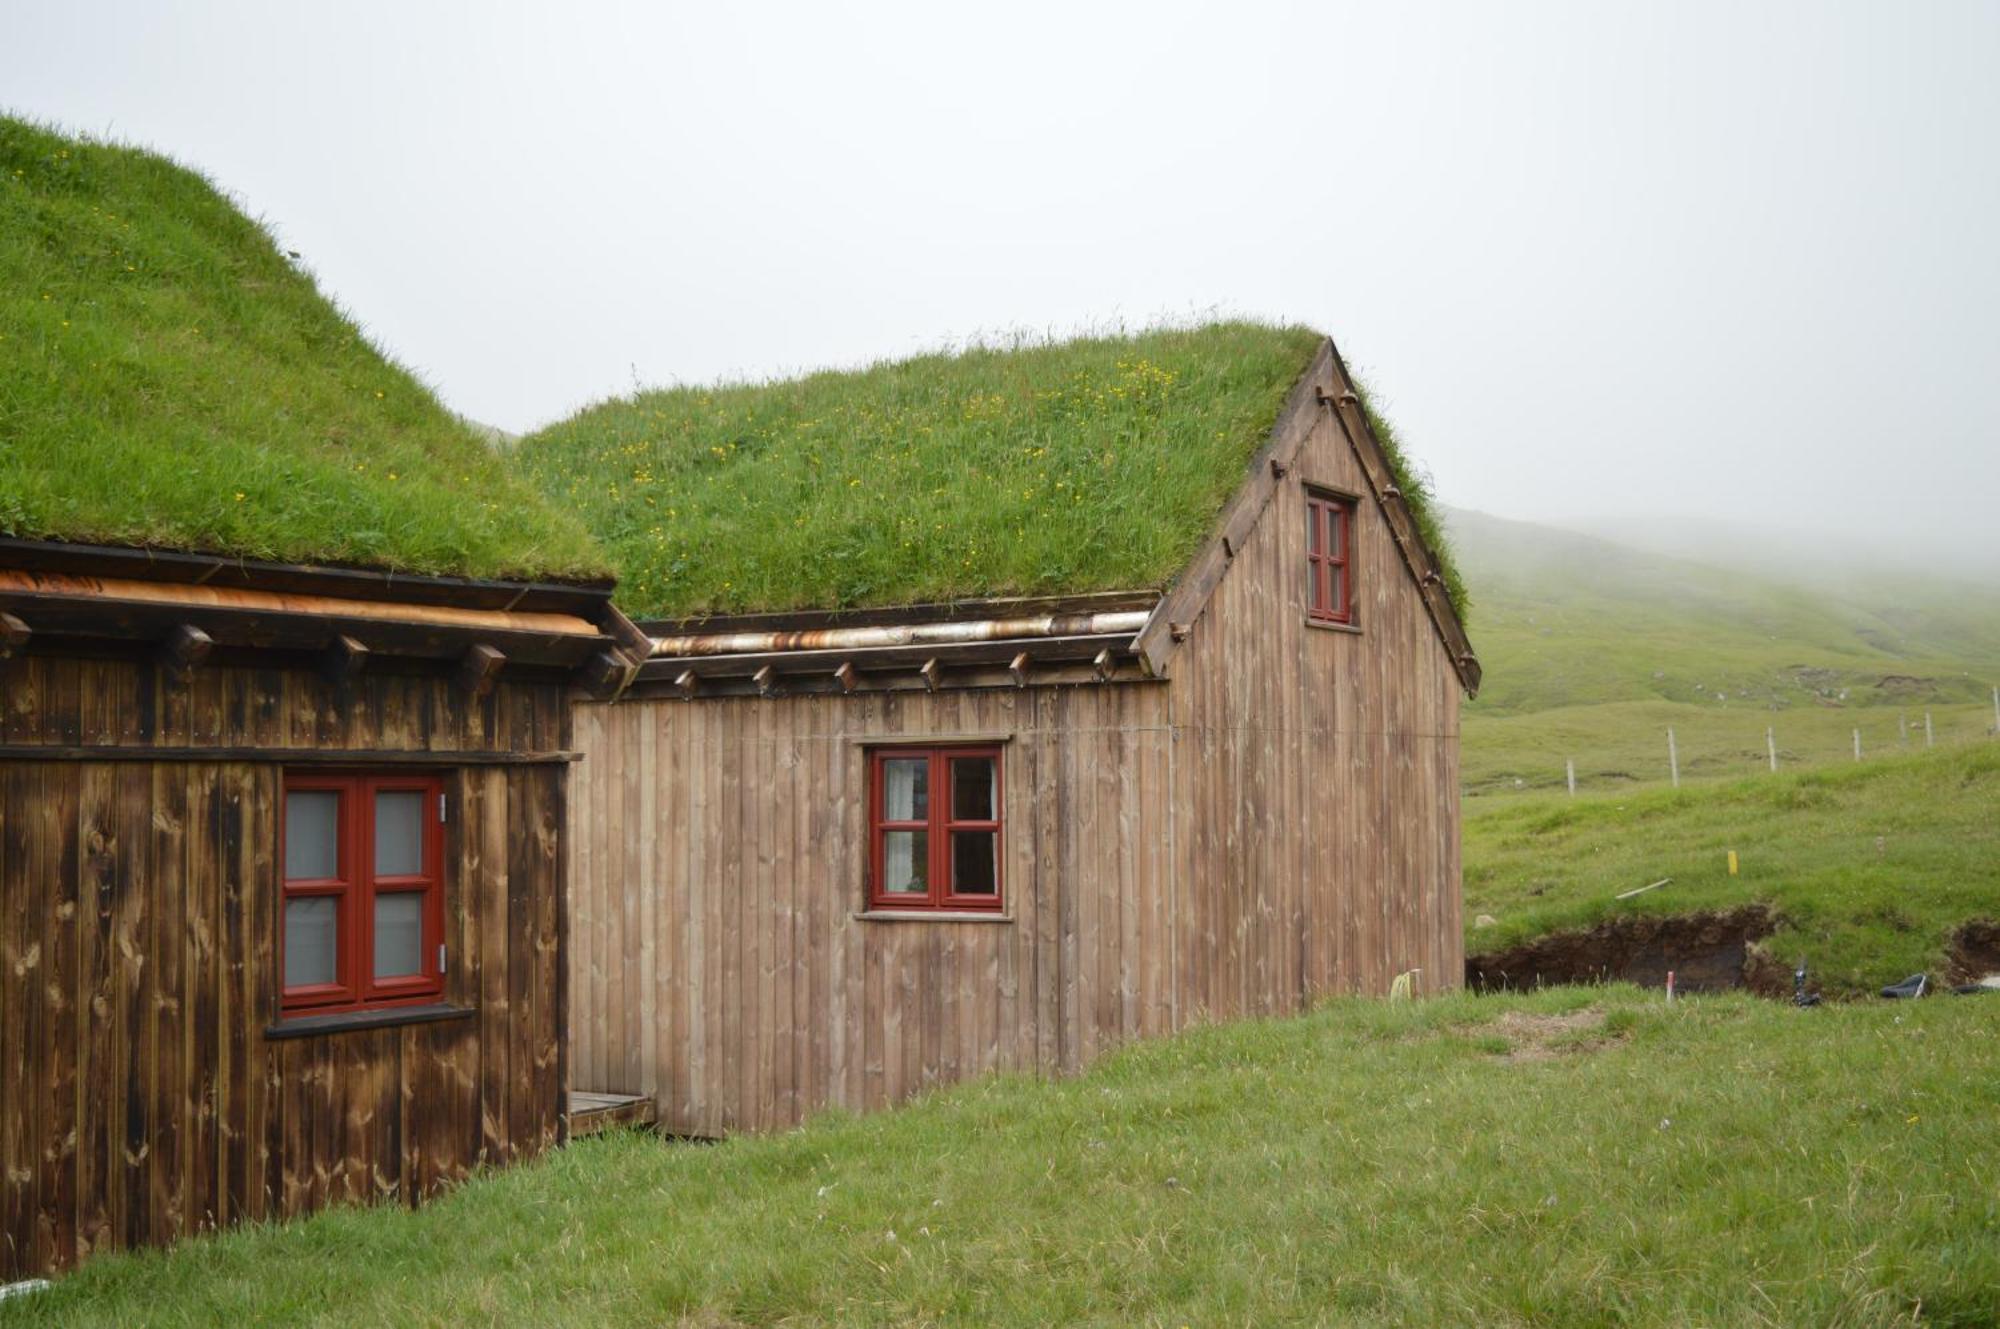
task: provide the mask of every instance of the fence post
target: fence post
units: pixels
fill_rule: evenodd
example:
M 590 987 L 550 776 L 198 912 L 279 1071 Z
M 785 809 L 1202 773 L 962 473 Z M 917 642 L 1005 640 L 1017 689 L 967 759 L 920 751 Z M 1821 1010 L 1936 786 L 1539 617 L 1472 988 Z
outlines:
M 1854 760 L 1858 762 L 1862 759 L 1862 746 L 1860 730 L 1856 727 L 1853 731 L 1853 746 Z
M 1996 685 L 1993 690 L 1995 721 L 1995 734 L 2000 736 L 2000 685 Z
M 1927 749 L 1934 746 L 1934 733 L 1931 712 L 1925 711 L 1925 737 Z
M 1566 770 L 1568 793 L 1571 798 L 1576 797 L 1576 776 L 1573 757 L 1572 759 L 1566 759 Z
M 1774 727 L 1767 727 L 1767 752 L 1770 772 L 1776 773 L 1778 769 L 1777 751 L 1775 746 Z
M 1899 712 L 1898 720 L 1899 746 L 1907 747 L 1908 741 L 1906 718 Z
M 1678 765 L 1677 748 L 1674 729 L 1670 726 L 1667 731 L 1670 763 L 1670 771 L 1672 786 L 1677 789 L 1680 783 Z

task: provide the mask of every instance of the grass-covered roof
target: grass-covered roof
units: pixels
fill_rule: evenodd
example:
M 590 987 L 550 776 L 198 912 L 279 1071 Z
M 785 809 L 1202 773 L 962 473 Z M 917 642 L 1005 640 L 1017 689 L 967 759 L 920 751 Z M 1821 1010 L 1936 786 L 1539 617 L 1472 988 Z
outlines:
M 350 564 L 482 577 L 571 578 L 601 575 L 609 566 L 581 526 L 520 481 L 410 373 L 386 360 L 249 219 L 198 174 L 151 153 L 67 137 L 0 116 L 0 534 L 183 549 L 271 559 Z
M 960 598 L 1162 587 L 1188 562 L 1274 425 L 1285 397 L 1314 357 L 1322 337 L 1308 328 L 1235 323 L 939 354 L 781 382 L 659 390 L 601 404 L 523 440 L 513 459 L 551 498 L 577 512 L 610 550 L 618 568 L 620 605 L 640 616 L 904 604 Z

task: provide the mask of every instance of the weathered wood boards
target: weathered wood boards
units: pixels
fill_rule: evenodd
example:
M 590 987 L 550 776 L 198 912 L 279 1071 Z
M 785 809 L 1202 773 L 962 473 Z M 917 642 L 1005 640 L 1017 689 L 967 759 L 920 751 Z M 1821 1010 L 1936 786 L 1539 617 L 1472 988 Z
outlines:
M 824 1105 L 872 1109 L 936 1084 L 997 1069 L 1066 1073 L 1121 1042 L 1213 1018 L 1297 1010 L 1322 992 L 1383 992 L 1397 973 L 1419 968 L 1421 989 L 1452 986 L 1460 969 L 1457 768 L 1459 676 L 1382 510 L 1364 506 L 1356 547 L 1358 632 L 1307 626 L 1302 483 L 1370 494 L 1359 452 L 1333 411 L 1309 399 L 1271 484 L 1199 603 L 1190 602 L 1168 682 L 716 697 L 705 693 L 578 707 L 574 745 L 584 753 L 572 799 L 571 1026 L 574 1088 L 650 1096 L 666 1129 L 700 1135 L 783 1126 Z M 862 919 L 866 740 L 942 736 L 1004 738 L 1006 917 L 981 923 Z
M 531 1154 L 557 1141 L 562 1086 L 561 830 L 568 723 L 559 686 L 502 682 L 485 698 L 468 697 L 449 675 L 239 668 L 206 664 L 178 682 L 159 664 L 28 653 L 0 662 L 0 1281 L 66 1267 L 97 1250 L 161 1242 L 240 1220 L 289 1216 L 335 1200 L 421 1199 L 481 1164 Z M 425 751 L 453 777 L 447 836 L 448 1000 L 472 1013 L 425 1023 L 297 1037 L 266 1037 L 277 1016 L 277 828 L 281 771 L 298 752 L 368 764 L 376 749 L 393 749 L 406 763 Z M 454 750 L 480 755 L 480 765 L 455 765 Z

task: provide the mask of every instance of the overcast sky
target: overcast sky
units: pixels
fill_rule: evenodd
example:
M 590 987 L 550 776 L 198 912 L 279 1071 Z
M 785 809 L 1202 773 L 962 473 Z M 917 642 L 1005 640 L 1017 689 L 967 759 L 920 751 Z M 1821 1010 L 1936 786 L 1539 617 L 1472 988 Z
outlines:
M 1023 328 L 1058 332 L 1220 312 L 1299 320 L 1330 332 L 1378 391 L 1449 501 L 1506 515 L 1581 520 L 1685 515 L 1890 541 L 2000 571 L 2000 4 L 1170 5 L 782 5 L 110 4 L 0 0 L 0 107 L 159 149 L 203 169 L 267 221 L 377 340 L 469 416 L 521 432 L 639 384 L 791 374 Z

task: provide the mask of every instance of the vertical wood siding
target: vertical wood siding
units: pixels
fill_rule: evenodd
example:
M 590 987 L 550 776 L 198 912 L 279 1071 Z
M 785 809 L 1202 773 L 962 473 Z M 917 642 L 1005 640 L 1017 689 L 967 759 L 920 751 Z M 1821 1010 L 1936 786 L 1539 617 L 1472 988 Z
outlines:
M 871 1110 L 937 1084 L 996 1070 L 1067 1073 L 1127 1039 L 1164 1034 L 1199 1020 L 1299 1010 L 1318 993 L 1384 991 L 1395 974 L 1418 967 L 1422 991 L 1454 986 L 1459 976 L 1458 682 L 1379 511 L 1364 498 L 1355 524 L 1356 634 L 1307 627 L 1303 481 L 1365 494 L 1364 476 L 1326 416 L 1160 684 L 584 704 L 574 716 L 581 763 L 572 794 L 571 1029 L 575 1087 L 652 1095 L 667 1129 L 701 1135 L 785 1126 L 824 1105 Z M 1007 922 L 865 920 L 865 739 L 1005 735 Z
M 563 767 L 465 767 L 448 778 L 455 808 L 447 825 L 447 1000 L 478 1009 L 469 1019 L 278 1040 L 263 1037 L 277 1016 L 278 830 L 282 768 L 267 762 L 11 760 L 0 760 L 0 1281 L 63 1268 L 98 1250 L 162 1242 L 243 1219 L 282 1218 L 337 1201 L 418 1200 L 480 1165 L 533 1154 L 558 1140 L 564 989 L 561 980 Z M 371 748 L 435 749 L 448 768 L 452 749 L 550 750 L 567 742 L 566 706 L 557 687 L 504 685 L 482 702 L 468 702 L 444 678 L 368 676 L 344 705 L 310 672 L 222 668 L 200 670 L 183 686 L 135 663 L 33 656 L 0 664 L 0 744 L 352 748 L 360 765 Z

